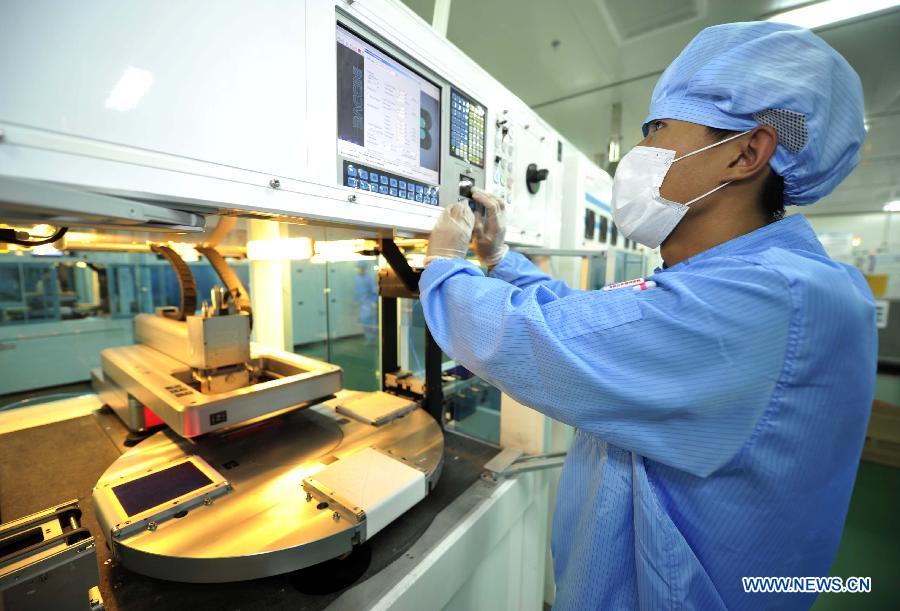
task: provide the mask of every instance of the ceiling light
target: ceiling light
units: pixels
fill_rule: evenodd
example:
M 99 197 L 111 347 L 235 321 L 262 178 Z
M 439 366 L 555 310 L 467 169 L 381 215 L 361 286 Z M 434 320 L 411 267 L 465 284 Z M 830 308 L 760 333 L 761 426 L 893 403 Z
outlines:
M 310 261 L 316 263 L 365 260 L 371 257 L 361 254 L 361 251 L 365 250 L 367 245 L 365 239 L 352 239 L 350 240 L 316 241 L 314 246 L 315 254 Z
M 124 112 L 136 107 L 152 84 L 154 79 L 153 74 L 149 71 L 129 66 L 110 92 L 105 102 L 106 108 Z
M 195 244 L 190 243 L 174 242 L 169 241 L 167 245 L 186 262 L 195 262 L 199 261 L 199 253 L 195 248 Z
M 900 212 L 900 200 L 894 200 L 887 203 L 882 207 L 885 212 Z
M 247 258 L 252 261 L 284 261 L 309 259 L 313 253 L 312 239 L 306 237 L 254 240 L 247 241 Z
M 42 245 L 36 246 L 31 249 L 31 254 L 39 256 L 62 256 L 63 252 L 57 249 L 51 244 L 44 244 Z
M 827 0 L 778 13 L 766 20 L 790 24 L 812 29 L 891 8 L 900 5 L 900 0 Z

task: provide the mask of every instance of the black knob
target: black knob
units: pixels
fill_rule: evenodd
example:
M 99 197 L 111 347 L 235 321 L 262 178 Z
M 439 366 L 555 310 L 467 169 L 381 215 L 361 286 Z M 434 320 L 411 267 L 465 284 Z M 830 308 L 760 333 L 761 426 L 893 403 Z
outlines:
M 526 172 L 526 184 L 529 192 L 536 195 L 540 188 L 540 182 L 546 180 L 549 174 L 549 170 L 545 169 L 538 169 L 536 164 L 533 163 L 528 165 Z

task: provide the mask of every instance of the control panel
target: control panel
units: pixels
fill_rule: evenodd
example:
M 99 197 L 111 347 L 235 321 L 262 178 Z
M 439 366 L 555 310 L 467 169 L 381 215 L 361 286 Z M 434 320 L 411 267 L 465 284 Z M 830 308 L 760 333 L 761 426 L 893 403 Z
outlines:
M 344 185 L 405 200 L 437 206 L 439 189 L 437 186 L 412 180 L 403 176 L 344 160 L 342 177 Z
M 486 107 L 461 93 L 455 89 L 451 88 L 450 111 L 450 144 L 449 151 L 452 156 L 482 168 L 485 164 L 485 124 L 487 111 Z
M 364 26 L 347 19 L 338 21 L 335 29 L 337 61 L 337 142 L 338 179 L 341 185 L 410 203 L 432 206 L 444 205 L 464 199 L 459 192 L 461 183 L 484 189 L 485 143 L 488 108 L 424 66 L 407 56 Z
M 494 148 L 494 162 L 491 185 L 491 192 L 508 201 L 514 184 L 514 160 L 516 139 L 509 118 L 498 118 L 495 123 Z

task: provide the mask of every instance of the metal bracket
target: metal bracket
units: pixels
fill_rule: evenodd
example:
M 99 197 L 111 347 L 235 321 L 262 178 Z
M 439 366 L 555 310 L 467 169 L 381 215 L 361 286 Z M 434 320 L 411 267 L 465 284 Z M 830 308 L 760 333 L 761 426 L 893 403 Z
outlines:
M 382 239 L 380 242 L 380 250 L 393 271 L 403 284 L 408 291 L 417 297 L 418 295 L 418 283 L 421 270 L 418 273 L 411 268 L 403 253 L 392 239 Z
M 522 450 L 515 448 L 506 448 L 485 464 L 481 479 L 492 482 L 499 482 L 508 477 L 527 472 L 557 468 L 563 465 L 567 452 L 561 452 L 536 455 L 525 455 Z
M 247 313 L 250 317 L 250 324 L 252 329 L 252 305 L 249 295 L 238 276 L 221 255 L 213 246 L 196 246 L 195 249 L 200 253 L 205 256 L 222 282 L 225 284 L 226 289 L 235 303 L 239 311 Z
M 397 328 L 399 323 L 396 312 L 396 299 L 400 297 L 418 298 L 418 282 L 422 271 L 411 268 L 403 253 L 392 239 L 381 239 L 379 249 L 393 272 L 381 274 L 379 278 L 379 286 L 382 303 L 381 313 L 382 353 L 382 386 L 386 389 L 391 387 L 387 382 L 387 376 L 399 373 L 399 366 L 397 356 Z M 426 325 L 425 334 L 425 388 L 423 408 L 443 426 L 443 389 L 441 355 L 441 350 Z

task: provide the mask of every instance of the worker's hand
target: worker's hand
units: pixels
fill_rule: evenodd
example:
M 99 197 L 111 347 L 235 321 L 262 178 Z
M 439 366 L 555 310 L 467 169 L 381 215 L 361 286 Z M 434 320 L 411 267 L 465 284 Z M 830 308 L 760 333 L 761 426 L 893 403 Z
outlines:
M 426 266 L 434 259 L 466 258 L 475 220 L 467 202 L 457 202 L 446 208 L 435 224 L 429 239 L 425 261 Z
M 506 203 L 501 199 L 478 189 L 472 188 L 472 200 L 484 207 L 484 214 L 475 214 L 474 243 L 475 251 L 481 263 L 489 268 L 491 268 L 499 263 L 507 253 L 509 249 L 505 242 L 506 225 L 505 214 Z

